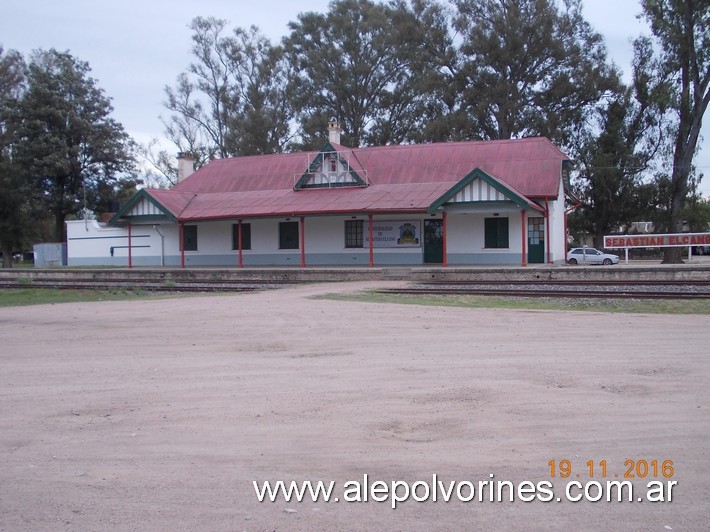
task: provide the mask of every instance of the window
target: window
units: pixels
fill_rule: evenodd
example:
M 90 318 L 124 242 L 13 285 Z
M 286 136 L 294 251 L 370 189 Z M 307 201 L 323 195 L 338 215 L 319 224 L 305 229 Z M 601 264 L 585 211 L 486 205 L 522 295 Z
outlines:
M 251 250 L 251 223 L 241 223 L 242 237 L 242 250 Z M 239 224 L 232 224 L 232 250 L 239 250 Z
M 198 246 L 197 225 L 184 225 L 183 228 L 183 247 L 184 251 L 198 251 Z
M 363 220 L 345 220 L 345 248 L 363 248 Z
M 544 243 L 545 238 L 544 235 L 545 228 L 544 225 L 544 218 L 538 217 L 532 217 L 528 219 L 528 243 L 531 245 L 538 245 Z
M 485 218 L 485 248 L 497 249 L 509 247 L 509 218 Z
M 279 222 L 279 249 L 299 249 L 299 222 Z

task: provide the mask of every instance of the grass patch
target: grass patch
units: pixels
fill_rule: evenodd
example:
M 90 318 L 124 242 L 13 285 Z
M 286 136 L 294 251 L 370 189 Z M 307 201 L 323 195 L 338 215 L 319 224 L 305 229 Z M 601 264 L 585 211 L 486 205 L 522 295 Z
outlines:
M 675 314 L 710 314 L 710 299 L 691 300 L 592 298 L 585 299 L 571 298 L 488 296 L 464 295 L 436 295 L 384 294 L 366 291 L 348 295 L 330 294 L 317 297 L 324 299 L 385 303 L 472 308 L 491 308 L 525 310 L 589 311 L 594 312 L 621 313 Z
M 187 294 L 156 292 L 141 290 L 112 289 L 102 290 L 81 290 L 34 288 L 20 288 L 18 289 L 6 289 L 0 290 L 0 307 L 21 306 L 43 304 L 56 304 L 76 302 L 115 301 L 134 300 L 157 299 L 176 297 L 185 297 Z

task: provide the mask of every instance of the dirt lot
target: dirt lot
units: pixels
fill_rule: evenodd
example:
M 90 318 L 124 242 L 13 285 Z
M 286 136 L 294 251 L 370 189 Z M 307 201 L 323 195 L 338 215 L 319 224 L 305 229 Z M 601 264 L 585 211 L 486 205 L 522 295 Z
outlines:
M 363 288 L 358 282 L 333 285 L 314 285 L 260 293 L 150 301 L 88 303 L 0 309 L 0 530 L 535 530 L 706 530 L 710 511 L 710 334 L 710 317 L 462 309 L 358 303 L 308 299 L 312 294 Z M 258 502 L 251 481 L 333 480 L 342 499 L 345 481 L 362 480 L 365 473 L 373 480 L 444 481 L 508 480 L 514 483 L 551 481 L 558 501 L 477 502 L 404 502 L 393 511 L 390 502 Z M 563 489 L 569 480 L 590 481 L 586 462 L 595 462 L 595 480 L 604 482 L 627 471 L 629 460 L 658 460 L 657 481 L 676 480 L 672 502 L 566 502 Z M 573 468 L 570 479 L 550 478 L 550 460 L 570 460 Z M 655 477 L 652 468 L 645 479 L 634 479 L 634 500 Z M 662 461 L 673 460 L 673 478 L 662 478 Z M 606 460 L 607 478 L 601 478 L 600 462 Z

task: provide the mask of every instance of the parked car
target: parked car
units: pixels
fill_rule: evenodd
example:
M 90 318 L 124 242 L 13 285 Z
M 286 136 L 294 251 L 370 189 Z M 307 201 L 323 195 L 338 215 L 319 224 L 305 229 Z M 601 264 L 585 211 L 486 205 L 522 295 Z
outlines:
M 692 249 L 692 253 L 695 255 L 710 255 L 710 246 L 693 246 Z
M 567 262 L 570 264 L 586 264 L 590 265 L 597 264 L 609 265 L 619 263 L 619 256 L 613 254 L 605 253 L 593 248 L 572 248 L 567 255 Z

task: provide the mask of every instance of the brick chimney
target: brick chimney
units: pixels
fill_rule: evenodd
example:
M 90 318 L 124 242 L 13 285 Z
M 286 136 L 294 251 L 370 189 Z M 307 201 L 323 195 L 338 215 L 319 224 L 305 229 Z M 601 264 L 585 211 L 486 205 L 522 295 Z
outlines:
M 328 125 L 328 139 L 331 144 L 340 144 L 341 132 L 341 128 L 340 124 L 336 118 L 330 118 Z
M 180 152 L 177 154 L 178 166 L 178 183 L 181 182 L 188 177 L 195 171 L 194 169 L 195 157 L 193 153 L 189 152 Z

